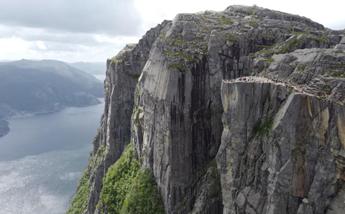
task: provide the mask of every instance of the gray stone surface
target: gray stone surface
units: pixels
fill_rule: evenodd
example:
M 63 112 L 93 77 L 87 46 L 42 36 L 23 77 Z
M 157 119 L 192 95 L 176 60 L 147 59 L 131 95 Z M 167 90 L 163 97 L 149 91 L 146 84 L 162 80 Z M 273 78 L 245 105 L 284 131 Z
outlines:
M 345 44 L 345 36 L 343 36 L 340 42 L 340 44 Z
M 232 6 L 221 12 L 208 11 L 196 14 L 180 14 L 171 22 L 166 22 L 151 31 L 136 45 L 127 47 L 108 64 L 106 84 L 106 106 L 99 135 L 95 143 L 94 156 L 101 145 L 106 146 L 106 152 L 97 172 L 91 175 L 92 190 L 87 213 L 93 213 L 99 196 L 102 178 L 107 168 L 117 160 L 126 144 L 132 141 L 135 145 L 138 157 L 143 167 L 152 171 L 168 214 L 200 213 L 263 214 L 327 213 L 329 206 L 338 211 L 342 209 L 341 198 L 343 187 L 339 184 L 345 179 L 345 109 L 345 55 L 343 51 L 335 48 L 341 41 L 343 34 L 339 31 L 332 31 L 306 18 L 256 7 Z
M 335 198 L 334 199 L 331 203 L 329 209 L 327 210 L 327 214 L 340 214 L 344 213 L 345 209 L 345 188 L 343 187 L 342 187 Z M 344 185 L 343 183 L 342 185 Z
M 337 191 L 337 182 L 341 182 L 343 175 L 344 165 L 337 161 L 345 158 L 340 154 L 344 149 L 342 131 L 344 127 L 338 123 L 344 120 L 345 107 L 341 104 L 321 99 L 315 95 L 300 91 L 291 86 L 281 82 L 275 82 L 262 77 L 252 77 L 240 80 L 223 82 L 222 95 L 224 114 L 223 118 L 224 126 L 221 145 L 217 155 L 217 162 L 220 167 L 223 198 L 224 208 L 224 213 L 251 213 L 246 210 L 248 206 L 256 212 L 264 214 L 297 213 L 325 213 Z M 238 198 L 244 195 L 246 204 L 238 203 Z M 243 195 L 244 190 L 249 193 Z
M 137 86 L 136 101 L 135 107 L 140 111 L 134 119 L 132 137 L 137 147 L 139 156 L 143 161 L 143 166 L 152 169 L 163 197 L 164 203 L 168 213 L 188 213 L 192 209 L 198 188 L 195 184 L 203 175 L 205 167 L 214 159 L 220 145 L 222 125 L 221 118 L 222 112 L 220 95 L 220 86 L 223 79 L 231 79 L 252 74 L 272 72 L 266 69 L 275 57 L 269 55 L 287 52 L 284 56 L 298 48 L 331 48 L 339 42 L 341 37 L 318 24 L 304 18 L 253 7 L 246 7 L 234 6 L 221 13 L 209 12 L 198 14 L 182 14 L 177 16 L 168 32 L 157 39 Z M 277 69 L 283 78 L 293 71 L 288 62 L 292 62 L 294 58 L 287 56 Z M 254 192 L 255 196 L 251 196 L 251 201 L 257 209 L 263 209 L 263 205 L 259 200 L 262 196 Z M 223 202 L 225 207 L 232 195 L 223 192 Z M 343 96 L 340 92 L 333 96 Z M 248 208 L 245 212 L 253 212 Z
M 131 128 L 130 127 L 134 101 L 134 93 L 137 81 L 149 55 L 152 46 L 162 29 L 170 24 L 169 22 L 164 22 L 148 31 L 144 37 L 136 44 L 127 45 L 117 56 L 107 61 L 107 69 L 105 83 L 105 107 L 97 137 L 95 139 L 93 152 L 90 158 L 102 159 L 97 164 L 89 167 L 91 171 L 90 176 L 90 191 L 86 213 L 97 213 L 96 206 L 98 202 L 102 186 L 103 178 L 107 170 L 121 155 L 125 147 L 130 141 Z M 99 149 L 105 150 L 101 157 L 97 157 Z

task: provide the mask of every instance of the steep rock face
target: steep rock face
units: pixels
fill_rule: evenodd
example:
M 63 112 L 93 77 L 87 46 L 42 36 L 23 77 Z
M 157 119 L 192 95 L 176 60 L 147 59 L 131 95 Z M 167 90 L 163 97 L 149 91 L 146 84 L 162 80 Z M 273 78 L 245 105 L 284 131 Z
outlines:
M 345 53 L 336 49 L 305 49 L 283 54 L 274 55 L 268 68 L 264 69 L 258 74 L 262 77 L 243 77 L 235 80 L 223 82 L 222 95 L 224 114 L 223 118 L 224 126 L 221 145 L 217 155 L 217 161 L 221 174 L 224 209 L 224 213 L 344 213 L 344 208 L 343 202 L 336 201 L 344 197 L 343 191 L 344 173 L 344 137 L 343 132 L 344 110 L 344 90 L 345 82 L 342 76 L 345 70 L 344 65 Z
M 101 128 L 95 143 L 93 157 L 101 156 L 101 161 L 91 170 L 89 199 L 87 213 L 94 213 L 102 185 L 102 179 L 108 167 L 118 159 L 127 143 L 133 142 L 141 167 L 152 172 L 162 197 L 166 213 L 342 213 L 344 192 L 343 182 L 345 161 L 343 144 L 345 140 L 344 119 L 345 86 L 344 82 L 345 66 L 343 47 L 343 32 L 330 30 L 306 18 L 255 7 L 232 6 L 221 12 L 207 12 L 195 14 L 180 14 L 171 22 L 165 22 L 147 33 L 137 45 L 128 46 L 108 64 L 106 84 L 106 105 Z M 98 155 L 101 148 L 105 151 Z
M 152 46 L 162 29 L 170 23 L 164 22 L 152 29 L 140 40 L 138 44 L 127 45 L 117 56 L 107 61 L 107 69 L 105 83 L 105 109 L 101 121 L 101 126 L 93 143 L 94 148 L 90 158 L 88 169 L 89 173 L 89 192 L 87 198 L 87 207 L 83 208 L 84 213 L 94 213 L 99 211 L 96 208 L 102 187 L 103 179 L 108 169 L 121 155 L 125 147 L 130 141 L 130 132 L 131 117 L 134 101 L 134 93 L 137 80 L 148 57 Z
M 199 187 L 211 162 L 216 155 L 221 141 L 220 137 L 223 126 L 221 120 L 222 110 L 220 95 L 220 87 L 222 79 L 233 79 L 239 77 L 264 72 L 271 61 L 269 54 L 289 52 L 301 48 L 324 47 L 330 47 L 340 41 L 340 37 L 325 29 L 320 25 L 304 18 L 256 8 L 234 7 L 229 8 L 222 13 L 206 12 L 202 14 L 182 14 L 177 16 L 168 32 L 164 35 L 160 36 L 154 46 L 137 86 L 136 101 L 136 109 L 133 120 L 133 140 L 137 146 L 139 156 L 143 161 L 143 166 L 152 169 L 162 194 L 166 209 L 168 213 L 188 213 L 196 209 L 199 203 L 197 197 L 201 191 L 208 191 Z M 203 203 L 217 199 L 213 206 L 203 209 L 202 213 L 220 213 L 225 202 L 220 195 L 213 195 L 214 198 L 207 198 Z M 301 31 L 294 34 L 295 29 Z
M 344 121 L 345 106 L 322 99 L 306 92 L 301 92 L 282 83 L 274 82 L 261 77 L 252 77 L 249 81 L 245 78 L 237 81 L 224 82 L 222 90 L 224 112 L 224 128 L 222 138 L 222 144 L 218 152 L 217 159 L 221 174 L 224 207 L 224 213 L 325 213 L 331 200 L 337 192 L 338 186 L 342 181 L 344 165 L 336 162 L 343 160 L 343 153 L 344 149 L 342 131 L 343 127 L 338 121 Z

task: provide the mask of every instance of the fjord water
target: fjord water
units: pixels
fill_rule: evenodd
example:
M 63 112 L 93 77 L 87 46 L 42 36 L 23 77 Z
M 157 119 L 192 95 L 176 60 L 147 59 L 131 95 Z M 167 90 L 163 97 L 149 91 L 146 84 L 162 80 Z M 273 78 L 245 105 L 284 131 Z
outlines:
M 103 109 L 104 103 L 97 105 L 79 108 L 68 108 L 56 113 L 14 119 L 10 120 L 10 130 L 9 134 L 0 139 L 0 203 L 1 205 L 0 214 L 60 214 L 65 212 L 69 202 L 76 188 L 78 181 L 86 165 L 92 146 L 91 142 L 95 135 Z

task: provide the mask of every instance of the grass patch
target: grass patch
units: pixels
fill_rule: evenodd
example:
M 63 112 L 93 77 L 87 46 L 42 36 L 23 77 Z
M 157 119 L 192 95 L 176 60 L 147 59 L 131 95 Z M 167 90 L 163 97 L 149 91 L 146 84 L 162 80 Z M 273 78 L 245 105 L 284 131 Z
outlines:
M 269 64 L 273 63 L 274 61 L 275 60 L 271 57 L 267 58 L 265 58 L 264 61 Z
M 321 90 L 322 88 L 322 92 L 323 92 L 327 95 L 331 94 L 332 90 L 332 87 L 330 85 L 324 84 L 326 85 L 322 85 Z
M 170 44 L 170 45 L 175 46 L 182 47 L 188 44 L 186 44 L 186 40 L 185 42 L 182 38 L 173 38 L 175 39 L 171 39 Z
M 160 214 L 160 213 L 164 214 L 164 208 L 154 180 L 151 174 L 148 170 L 141 170 L 139 162 L 135 156 L 135 152 L 132 144 L 129 144 L 118 161 L 109 168 L 103 181 L 103 187 L 101 191 L 100 201 L 97 206 L 101 213 L 122 214 L 145 214 Z
M 252 19 L 249 21 L 249 25 L 254 28 L 257 28 L 259 25 L 257 21 L 258 20 Z
M 318 37 L 314 37 L 316 41 L 317 40 L 320 44 L 325 44 L 329 42 L 329 40 L 327 36 L 328 35 L 323 34 Z
M 324 45 L 328 43 L 329 41 L 328 36 L 324 34 L 317 36 L 319 35 L 313 35 L 307 32 L 295 32 L 293 37 L 284 43 L 283 44 L 279 49 L 278 52 L 281 53 L 286 53 L 294 51 L 294 50 L 302 48 L 307 42 L 307 41 L 312 40 L 316 42 L 320 45 Z
M 238 40 L 238 36 L 235 34 L 233 33 L 229 33 L 225 35 L 226 41 L 234 43 L 235 42 Z
M 76 194 L 74 196 L 71 205 L 68 210 L 67 213 L 68 214 L 82 214 L 86 210 L 88 202 L 89 190 L 89 172 L 90 171 L 86 170 L 85 171 L 81 179 L 80 179 Z
M 263 48 L 265 49 L 261 49 L 261 50 L 256 52 L 255 55 L 272 56 L 274 53 L 275 55 L 275 50 L 273 48 L 269 49 L 270 48 Z
M 180 63 L 172 63 L 168 65 L 168 68 L 172 70 L 177 70 L 181 72 L 184 72 L 186 70 L 186 66 L 184 64 Z
M 164 214 L 164 208 L 154 180 L 150 171 L 146 170 L 140 170 L 136 177 L 133 181 L 131 191 L 127 195 L 122 207 L 121 212 L 123 214 Z
M 105 146 L 101 145 L 98 149 L 95 155 L 94 155 L 90 158 L 89 163 L 88 169 L 85 170 L 79 182 L 77 189 L 70 206 L 67 212 L 67 214 L 83 214 L 86 209 L 88 204 L 88 200 L 90 191 L 90 186 L 89 181 L 90 173 L 93 170 L 100 164 L 104 157 L 105 151 Z
M 104 157 L 105 153 L 105 145 L 100 145 L 95 155 L 93 155 L 89 161 L 89 165 L 91 169 L 94 169 L 95 168 L 100 164 Z
M 171 59 L 174 59 L 175 62 L 171 62 L 168 64 L 168 68 L 173 70 L 177 70 L 181 72 L 184 72 L 187 68 L 186 64 L 187 65 L 192 63 L 196 63 L 197 61 L 192 53 L 188 53 L 182 50 L 178 51 L 178 50 L 173 51 L 169 50 L 167 50 L 162 53 L 165 55 L 165 56 Z
M 100 200 L 98 206 L 102 213 L 114 213 L 112 214 L 120 213 L 122 206 L 124 200 L 127 194 L 130 190 L 133 180 L 136 176 L 138 172 L 139 168 L 139 162 L 136 160 L 133 147 L 130 143 L 121 156 L 108 170 L 103 180 L 103 187 L 101 193 Z
M 221 24 L 222 25 L 232 25 L 233 23 L 232 19 L 227 17 L 223 15 L 221 17 L 220 15 L 219 21 Z
M 300 63 L 302 64 L 298 64 L 296 70 L 297 68 L 297 71 L 301 72 L 305 70 L 307 66 L 307 64 L 306 64 Z
M 278 52 L 284 54 L 282 53 L 287 53 L 300 48 L 300 47 L 303 43 L 304 42 L 303 39 L 298 37 L 299 36 L 294 36 L 294 37 L 285 42 L 281 47 L 280 47 Z
M 187 53 L 182 50 L 174 50 L 176 51 L 169 50 L 165 50 L 163 53 L 166 57 L 178 59 L 182 59 L 188 62 L 190 62 L 194 61 L 193 55 Z
M 122 63 L 124 59 L 122 58 L 124 57 L 119 56 L 115 56 L 111 58 L 111 63 L 114 64 L 118 64 Z
M 258 121 L 254 126 L 253 130 L 254 136 L 260 136 L 258 137 L 267 136 L 270 132 L 271 131 L 273 124 L 273 118 L 269 118 L 262 121 Z
M 334 70 L 332 71 L 330 71 L 329 74 L 331 77 L 344 78 L 345 78 L 345 71 L 343 70 L 338 70 L 340 71 Z

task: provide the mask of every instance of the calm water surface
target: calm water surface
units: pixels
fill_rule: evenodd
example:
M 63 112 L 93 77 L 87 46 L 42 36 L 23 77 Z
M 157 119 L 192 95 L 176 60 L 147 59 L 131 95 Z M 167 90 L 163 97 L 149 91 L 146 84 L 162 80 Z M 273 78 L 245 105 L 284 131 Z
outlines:
M 10 133 L 4 137 L 0 139 L 0 214 L 61 214 L 65 212 L 83 170 L 86 167 L 89 154 L 92 148 L 91 142 L 95 135 L 103 109 L 103 104 L 81 108 L 68 108 L 60 112 L 45 115 L 41 115 L 24 118 L 19 118 L 10 120 Z

